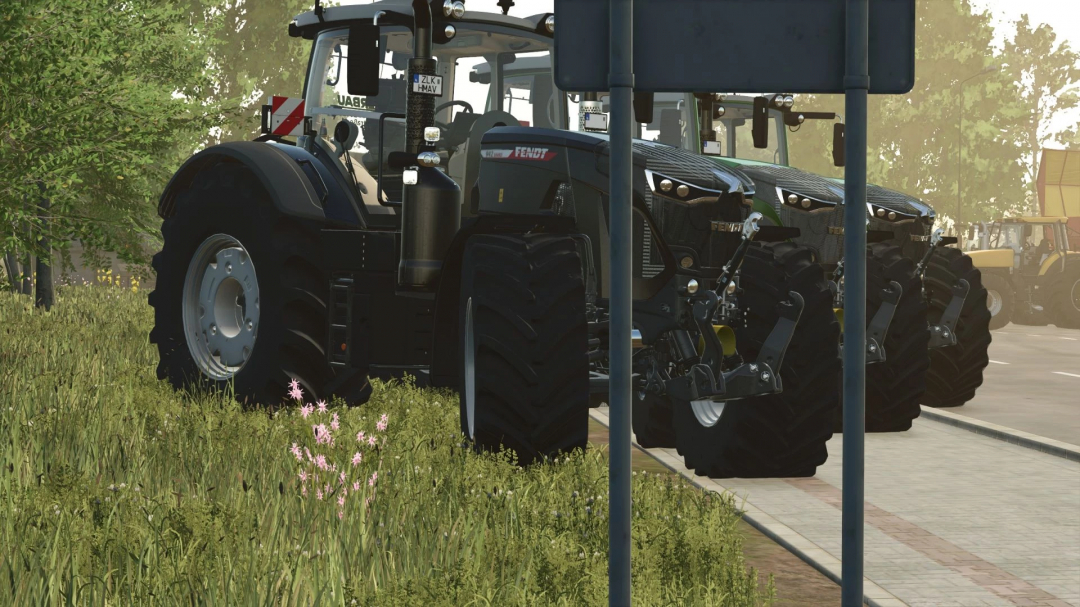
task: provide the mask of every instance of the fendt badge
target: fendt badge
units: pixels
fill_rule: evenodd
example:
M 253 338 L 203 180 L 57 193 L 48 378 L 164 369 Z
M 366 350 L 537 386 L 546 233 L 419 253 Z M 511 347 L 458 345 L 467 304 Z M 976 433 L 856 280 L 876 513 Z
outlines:
M 539 161 L 548 161 L 555 157 L 556 153 L 551 151 L 547 148 L 526 146 L 518 146 L 513 149 L 486 149 L 481 151 L 482 157 L 488 159 L 509 159 Z

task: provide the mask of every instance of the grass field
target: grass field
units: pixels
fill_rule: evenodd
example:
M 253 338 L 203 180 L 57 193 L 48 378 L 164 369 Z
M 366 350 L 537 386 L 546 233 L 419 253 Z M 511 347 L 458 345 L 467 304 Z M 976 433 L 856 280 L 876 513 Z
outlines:
M 28 297 L 0 296 L 0 605 L 76 604 L 81 605 L 607 605 L 607 469 L 603 452 L 594 449 L 522 471 L 501 455 L 477 455 L 460 445 L 456 396 L 402 384 L 377 384 L 371 402 L 351 410 L 331 403 L 326 412 L 293 405 L 274 414 L 243 410 L 226 395 L 176 393 L 155 377 L 156 352 L 146 340 L 152 320 L 144 291 L 104 287 L 62 288 L 53 312 L 32 311 Z M 704 495 L 667 475 L 639 474 L 634 477 L 633 578 L 635 605 L 768 605 L 775 593 L 744 561 L 737 516 L 730 498 Z

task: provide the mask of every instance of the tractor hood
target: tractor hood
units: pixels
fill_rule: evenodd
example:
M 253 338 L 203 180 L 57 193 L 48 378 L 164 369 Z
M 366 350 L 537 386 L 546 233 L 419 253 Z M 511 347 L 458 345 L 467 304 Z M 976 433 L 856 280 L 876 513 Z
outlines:
M 758 191 L 762 193 L 778 188 L 817 201 L 834 205 L 843 203 L 843 190 L 828 179 L 796 168 L 751 160 L 723 157 L 710 157 L 713 161 L 743 173 L 755 182 Z
M 903 215 L 921 219 L 926 223 L 933 223 L 936 216 L 935 211 L 927 204 L 907 194 L 872 184 L 867 184 L 867 202 L 875 207 L 880 207 Z M 845 180 L 833 178 L 828 179 L 842 187 Z
M 656 176 L 656 180 L 667 178 L 716 192 L 727 194 L 741 193 L 749 200 L 755 193 L 754 181 L 741 172 L 716 163 L 705 157 L 672 146 L 644 140 L 634 139 L 632 145 L 634 166 Z M 528 127 L 495 127 L 484 135 L 482 144 L 486 158 L 500 159 L 499 154 L 511 154 L 510 159 L 521 158 L 538 150 L 557 149 L 578 150 L 592 153 L 596 159 L 596 170 L 607 176 L 610 157 L 610 139 L 606 133 L 576 132 Z

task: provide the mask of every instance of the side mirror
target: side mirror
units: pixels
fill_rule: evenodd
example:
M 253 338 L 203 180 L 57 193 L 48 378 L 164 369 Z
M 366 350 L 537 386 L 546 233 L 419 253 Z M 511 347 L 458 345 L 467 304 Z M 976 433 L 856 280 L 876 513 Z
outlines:
M 754 147 L 760 149 L 764 149 L 768 147 L 769 124 L 768 111 L 768 98 L 760 96 L 754 99 L 752 126 L 752 132 Z
M 349 32 L 349 52 L 347 72 L 347 87 L 349 95 L 358 96 L 378 96 L 379 88 L 380 46 L 380 27 L 369 23 L 362 23 L 351 26 Z
M 635 91 L 633 94 L 633 104 L 635 121 L 640 124 L 651 124 L 653 121 L 654 107 L 654 94 L 651 92 L 639 92 Z
M 845 167 L 845 127 L 844 123 L 834 123 L 833 132 L 833 148 L 832 152 L 834 165 L 838 167 Z
M 336 124 L 333 138 L 338 147 L 338 155 L 340 156 L 352 148 L 359 135 L 359 127 L 355 124 L 345 119 L 343 119 Z

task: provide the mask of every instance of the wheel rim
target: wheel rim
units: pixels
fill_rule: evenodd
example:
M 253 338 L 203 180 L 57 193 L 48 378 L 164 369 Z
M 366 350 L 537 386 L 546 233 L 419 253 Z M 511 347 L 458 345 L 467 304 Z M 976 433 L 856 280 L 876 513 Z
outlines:
M 716 402 L 709 400 L 695 400 L 690 403 L 696 419 L 704 427 L 713 427 L 718 423 L 722 416 L 725 409 L 726 402 Z
M 476 352 L 474 336 L 472 297 L 466 301 L 464 337 L 464 395 L 468 432 L 470 440 L 474 437 L 475 399 L 475 360 Z
M 1080 312 L 1080 278 L 1074 282 L 1074 283 L 1071 289 L 1070 298 L 1075 311 Z
M 992 289 L 987 289 L 987 306 L 992 316 L 996 316 L 1001 312 L 1003 305 L 1003 299 L 997 291 Z
M 185 277 L 182 313 L 185 339 L 196 366 L 202 374 L 214 380 L 227 380 L 233 377 L 243 368 L 253 352 L 259 325 L 259 285 L 251 258 L 245 247 L 234 237 L 224 234 L 214 234 L 203 241 L 193 255 Z

